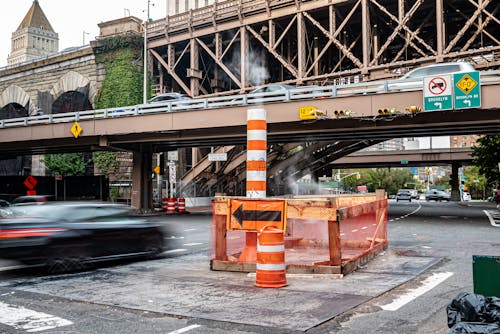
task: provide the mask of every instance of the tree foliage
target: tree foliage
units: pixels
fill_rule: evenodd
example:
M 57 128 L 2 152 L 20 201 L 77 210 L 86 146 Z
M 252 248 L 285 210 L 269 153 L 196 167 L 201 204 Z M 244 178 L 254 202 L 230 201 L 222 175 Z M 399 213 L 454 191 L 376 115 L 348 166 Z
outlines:
M 361 171 L 361 182 L 365 182 L 368 187 L 368 191 L 373 192 L 378 189 L 384 189 L 389 194 L 395 194 L 398 189 L 404 188 L 404 183 L 414 182 L 413 174 L 406 168 L 402 169 L 388 168 L 379 168 L 375 169 L 365 169 Z
M 500 135 L 487 135 L 477 140 L 477 145 L 473 147 L 473 153 L 472 153 L 474 165 L 478 167 L 480 174 L 485 176 L 488 184 L 496 188 L 500 187 L 500 174 L 498 165 L 500 162 Z
M 117 159 L 117 152 L 101 151 L 99 152 L 94 152 L 93 157 L 95 166 L 105 175 L 109 175 L 115 173 L 119 166 L 119 162 Z
M 43 161 L 46 167 L 51 175 L 74 176 L 81 176 L 85 174 L 85 164 L 82 157 L 82 154 L 78 153 L 65 153 L 63 154 L 51 154 L 45 155 Z

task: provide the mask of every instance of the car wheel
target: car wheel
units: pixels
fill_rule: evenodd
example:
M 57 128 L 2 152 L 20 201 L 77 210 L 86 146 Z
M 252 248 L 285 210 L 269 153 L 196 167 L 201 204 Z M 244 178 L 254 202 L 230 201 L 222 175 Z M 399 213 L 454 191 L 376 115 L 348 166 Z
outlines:
M 409 200 L 410 204 L 412 201 L 410 198 Z
M 85 270 L 89 268 L 89 257 L 86 248 L 82 246 L 54 246 L 50 248 L 49 253 L 46 264 L 46 269 L 49 274 L 56 274 L 68 272 L 79 271 Z

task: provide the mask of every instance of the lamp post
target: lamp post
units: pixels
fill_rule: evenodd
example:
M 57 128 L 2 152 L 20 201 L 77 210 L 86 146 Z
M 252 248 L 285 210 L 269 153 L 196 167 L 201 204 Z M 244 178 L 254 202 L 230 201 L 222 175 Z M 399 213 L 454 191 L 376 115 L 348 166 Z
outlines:
M 83 31 L 83 44 L 82 44 L 84 47 L 85 43 L 85 37 L 86 35 L 90 35 L 90 33 L 85 31 Z
M 143 103 L 146 104 L 147 102 L 147 24 L 149 20 L 150 13 L 149 8 L 150 10 L 150 1 L 152 0 L 148 0 L 147 3 L 147 16 L 143 26 L 144 32 L 144 39 L 143 66 Z

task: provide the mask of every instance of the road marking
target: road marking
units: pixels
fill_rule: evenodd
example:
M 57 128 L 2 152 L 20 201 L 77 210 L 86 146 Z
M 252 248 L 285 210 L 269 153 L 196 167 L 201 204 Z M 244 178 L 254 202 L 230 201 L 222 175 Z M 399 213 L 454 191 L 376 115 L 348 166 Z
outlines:
M 179 334 L 184 333 L 193 329 L 201 327 L 201 325 L 194 324 L 174 331 L 167 333 L 168 334 Z
M 495 220 L 491 214 L 486 210 L 483 210 L 484 214 L 485 213 L 489 220 L 492 226 L 496 227 L 500 227 L 500 224 L 497 224 Z
M 360 229 L 364 230 L 368 228 L 369 227 L 365 226 Z
M 71 321 L 48 314 L 31 310 L 23 307 L 8 304 L 0 302 L 0 323 L 13 327 L 19 330 L 25 330 L 28 332 L 37 332 L 63 326 L 73 325 Z
M 190 229 L 185 229 L 184 231 L 186 232 L 198 230 L 196 228 L 192 228 Z
M 389 222 L 401 220 L 410 216 L 414 214 L 419 211 L 422 207 L 420 203 L 418 203 L 418 207 L 413 211 L 409 213 L 399 217 L 392 219 L 389 220 Z
M 194 242 L 196 243 L 188 243 L 182 245 L 184 246 L 191 246 L 202 245 L 202 243 L 198 243 Z
M 431 276 L 427 278 L 423 281 L 421 286 L 410 290 L 406 293 L 398 297 L 392 302 L 388 304 L 380 306 L 383 309 L 389 311 L 396 311 L 401 307 L 432 289 L 453 275 L 453 272 L 444 272 L 442 273 L 436 273 Z
M 358 232 L 358 229 L 353 229 L 351 232 L 353 233 Z
M 167 253 L 173 253 L 187 251 L 187 249 L 171 249 L 173 250 L 168 250 L 163 253 L 169 254 Z
M 170 237 L 165 237 L 165 239 L 183 239 L 186 237 L 182 236 L 178 237 L 174 236 L 168 236 Z

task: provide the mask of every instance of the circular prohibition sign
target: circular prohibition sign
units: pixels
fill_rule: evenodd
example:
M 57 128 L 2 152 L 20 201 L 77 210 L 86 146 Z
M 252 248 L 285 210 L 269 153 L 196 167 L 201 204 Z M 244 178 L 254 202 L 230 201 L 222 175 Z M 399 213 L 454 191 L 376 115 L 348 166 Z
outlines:
M 446 80 L 440 77 L 435 77 L 430 80 L 428 84 L 428 88 L 429 92 L 435 95 L 439 95 L 443 94 L 446 90 L 447 86 Z

